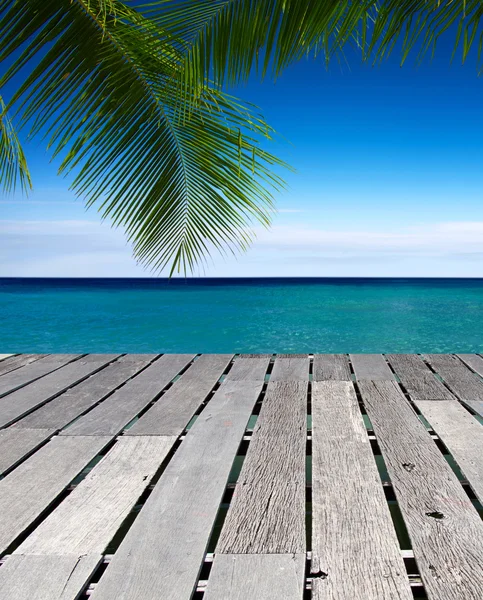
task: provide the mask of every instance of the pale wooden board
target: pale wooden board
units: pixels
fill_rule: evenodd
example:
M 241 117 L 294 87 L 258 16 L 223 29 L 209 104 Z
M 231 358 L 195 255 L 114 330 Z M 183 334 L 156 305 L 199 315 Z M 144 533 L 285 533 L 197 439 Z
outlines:
M 455 400 L 438 402 L 424 401 L 415 401 L 416 405 L 453 456 L 464 475 L 468 481 L 479 501 L 483 504 L 483 426 L 460 404 Z
M 180 354 L 164 355 L 127 383 L 103 402 L 62 431 L 61 435 L 71 436 L 84 435 L 116 435 L 162 392 L 163 388 L 167 386 L 176 376 L 180 371 L 188 365 L 195 355 Z
M 478 374 L 483 377 L 483 358 L 475 354 L 457 354 L 456 356 L 459 358 L 474 371 Z
M 202 412 L 173 457 L 140 513 L 118 549 L 92 595 L 90 600 L 177 600 L 190 598 L 195 586 L 207 545 L 235 456 L 252 410 L 263 386 L 263 382 L 246 380 L 237 382 L 227 380 L 223 383 Z
M 127 355 L 119 359 L 62 394 L 15 423 L 14 427 L 23 428 L 51 428 L 58 430 L 65 426 L 99 402 L 121 385 L 134 376 L 154 359 L 156 355 Z
M 32 382 L 61 367 L 79 358 L 80 355 L 70 354 L 59 354 L 55 355 L 49 355 L 44 358 L 31 363 L 21 368 L 10 372 L 0 377 L 0 397 L 5 395 Z
M 307 382 L 291 381 L 270 381 L 252 437 L 251 441 L 217 547 L 216 553 L 235 554 L 277 554 L 302 553 L 306 552 L 305 533 L 305 471 Z
M 451 468 L 396 384 L 391 382 L 359 382 L 359 388 L 384 458 L 411 541 L 413 550 L 428 598 L 432 600 L 480 600 L 483 587 L 483 523 L 469 498 L 458 481 Z
M 16 356 L 13 354 L 0 354 L 0 361 L 2 361 L 12 356 Z
M 352 383 L 347 382 L 325 381 L 312 384 L 312 573 L 328 575 L 313 579 L 312 594 L 313 600 L 350 600 L 362 598 L 366 600 L 413 600 L 398 541 L 357 399 Z
M 332 380 L 347 381 L 351 381 L 351 372 L 348 357 L 344 354 L 314 354 L 313 375 L 313 380 L 316 381 Z
M 30 525 L 41 515 L 74 478 L 99 452 L 110 441 L 109 437 L 92 437 L 66 438 L 56 437 L 39 450 L 0 481 L 0 553 L 5 551 L 10 544 Z
M 55 430 L 37 429 L 14 429 L 12 427 L 4 430 L 0 430 L 0 473 L 3 473 L 14 466 L 26 456 L 32 452 L 53 434 Z
M 16 550 L 16 554 L 72 555 L 101 554 L 104 550 L 151 480 L 173 446 L 177 438 L 173 436 L 143 436 L 139 437 L 121 438 L 100 462 L 61 504 Z
M 5 426 L 10 424 L 49 400 L 108 364 L 119 356 L 104 354 L 96 355 L 92 354 L 64 366 L 34 382 L 15 391 L 0 400 L 0 426 Z
M 234 381 L 259 381 L 264 382 L 270 359 L 270 355 L 261 355 L 258 357 L 237 357 L 226 377 L 227 380 Z
M 220 378 L 231 359 L 233 355 L 211 355 L 207 354 L 200 357 L 173 385 L 154 406 L 147 411 L 125 434 L 130 435 L 170 435 L 179 436 L 182 432 L 196 411 L 206 398 Z
M 351 354 L 349 355 L 357 380 L 393 380 L 395 379 L 394 375 L 387 364 L 382 354 Z
M 302 600 L 304 595 L 305 577 L 305 553 L 301 554 L 278 554 L 258 555 L 254 554 L 240 555 L 216 555 L 203 600 Z
M 102 559 L 101 555 L 93 556 L 27 556 L 11 555 L 0 569 L 0 597 L 5 600 L 77 600 L 80 592 Z
M 46 357 L 49 355 L 43 354 L 25 354 L 21 355 L 11 355 L 10 354 L 10 358 L 0 361 L 0 376 L 17 369 L 27 365 L 31 363 Z M 0 355 L 1 356 L 8 357 L 9 355 Z
M 386 357 L 406 389 L 413 399 L 424 400 L 452 400 L 454 397 L 449 391 L 435 376 L 424 362 L 418 355 L 410 354 L 391 354 Z
M 296 381 L 305 382 L 309 380 L 309 369 L 310 361 L 308 355 L 286 357 L 286 355 L 282 355 L 282 357 L 277 357 L 270 377 L 270 381 Z

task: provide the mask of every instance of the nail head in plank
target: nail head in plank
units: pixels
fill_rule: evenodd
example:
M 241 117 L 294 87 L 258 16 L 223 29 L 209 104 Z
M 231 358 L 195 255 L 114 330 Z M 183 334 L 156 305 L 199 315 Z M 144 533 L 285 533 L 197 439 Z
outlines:
M 462 488 L 451 468 L 428 434 L 425 428 L 395 382 L 360 382 L 359 387 L 366 409 L 375 431 L 411 541 L 414 553 L 429 600 L 479 600 L 483 586 L 483 524 L 471 501 Z
M 64 501 L 34 531 L 15 552 L 15 554 L 36 554 L 69 555 L 102 554 L 112 538 L 154 476 L 163 461 L 173 446 L 177 438 L 173 436 L 158 437 L 144 436 L 140 437 L 121 438 Z
M 446 387 L 437 379 L 433 373 L 424 362 L 420 356 L 412 354 L 391 354 L 386 357 L 408 392 L 414 400 L 450 400 L 455 398 Z
M 193 592 L 209 539 L 235 455 L 250 415 L 263 386 L 263 382 L 246 380 L 238 382 L 224 381 L 200 415 L 173 457 L 120 546 L 92 595 L 91 600 L 177 600 L 190 597 Z
M 68 438 L 56 437 L 44 446 L 4 478 L 0 483 L 0 553 L 5 551 L 10 544 L 30 525 L 41 515 L 76 476 L 102 449 L 111 439 L 106 437 L 90 437 Z
M 211 355 L 207 354 L 200 357 L 173 385 L 154 406 L 149 409 L 131 428 L 126 431 L 124 435 L 170 435 L 179 436 L 189 422 L 193 415 L 206 398 L 220 378 L 232 358 L 232 355 Z
M 45 403 L 49 400 L 108 364 L 120 355 L 91 355 L 66 365 L 46 375 L 39 380 L 16 391 L 0 399 L 0 425 L 5 426 Z
M 307 382 L 289 381 L 270 381 L 267 390 L 251 441 L 217 547 L 217 553 L 234 554 L 256 553 L 267 554 L 305 553 L 305 469 Z
M 393 380 L 395 379 L 394 375 L 387 364 L 384 358 L 381 354 L 349 354 L 356 377 L 357 381 L 366 380 Z
M 51 428 L 58 430 L 65 426 L 77 417 L 102 400 L 109 394 L 121 385 L 134 376 L 154 359 L 156 355 L 133 355 L 121 357 L 121 358 L 88 378 L 23 418 L 13 425 L 17 428 Z
M 152 401 L 156 398 L 181 370 L 189 364 L 195 355 L 163 355 L 162 357 L 132 379 L 103 402 L 76 421 L 69 427 L 61 432 L 62 436 L 93 435 L 116 435 Z
M 7 470 L 13 467 L 25 457 L 32 452 L 53 434 L 56 430 L 36 429 L 16 429 L 11 427 L 4 430 L 0 430 L 0 473 L 4 473 Z
M 312 595 L 315 600 L 330 598 L 345 600 L 360 598 L 375 600 L 413 600 L 398 541 L 353 385 L 348 382 L 313 382 L 312 391 L 312 512 L 313 517 L 312 536 Z
M 308 355 L 281 355 L 276 358 L 272 372 L 270 376 L 270 381 L 276 382 L 279 381 L 294 381 L 307 382 L 309 379 L 309 372 L 310 360 Z
M 245 600 L 249 599 L 264 600 L 302 600 L 304 595 L 305 581 L 305 553 L 298 554 L 248 554 L 244 555 L 222 554 L 216 554 L 204 596 L 204 600 Z
M 348 357 L 344 354 L 314 354 L 313 375 L 313 380 L 316 381 L 332 380 L 347 381 L 352 381 L 351 372 Z
M 39 360 L 48 356 L 47 354 L 25 354 L 21 355 L 1 355 L 6 359 L 1 361 L 0 366 L 0 376 L 17 369 Z M 5 357 L 9 357 L 8 359 Z
M 66 556 L 27 556 L 11 555 L 0 569 L 0 597 L 6 600 L 77 600 L 84 584 L 91 576 L 101 561 L 103 556 L 80 556 L 76 555 Z

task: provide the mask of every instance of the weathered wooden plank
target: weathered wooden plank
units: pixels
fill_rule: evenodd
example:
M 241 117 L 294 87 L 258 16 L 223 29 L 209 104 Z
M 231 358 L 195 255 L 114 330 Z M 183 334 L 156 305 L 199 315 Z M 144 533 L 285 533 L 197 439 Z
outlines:
M 280 554 L 258 555 L 254 554 L 240 555 L 226 555 L 220 554 L 216 555 L 204 597 L 205 600 L 245 600 L 249 599 L 264 600 L 302 600 L 304 593 L 305 579 L 305 554 Z
M 464 407 L 455 400 L 438 402 L 420 401 L 414 402 L 453 456 L 469 483 L 478 499 L 483 505 L 483 427 Z
M 182 354 L 176 355 L 163 356 L 123 386 L 103 402 L 62 431 L 61 435 L 71 436 L 84 435 L 116 435 L 131 421 L 151 402 L 160 395 L 163 389 L 175 378 L 177 374 L 189 364 L 195 355 Z
M 394 375 L 388 366 L 384 358 L 381 354 L 349 354 L 350 358 L 357 380 L 393 380 L 395 379 Z
M 10 393 L 17 389 L 22 387 L 69 363 L 78 359 L 80 355 L 68 354 L 58 354 L 56 355 L 49 355 L 44 358 L 33 362 L 21 368 L 10 372 L 0 377 L 0 397 Z
M 0 552 L 5 551 L 25 529 L 39 517 L 82 469 L 90 462 L 109 441 L 109 437 L 92 437 L 66 438 L 56 437 L 0 481 Z
M 105 366 L 119 356 L 104 354 L 96 355 L 92 354 L 64 366 L 45 376 L 29 385 L 27 385 L 3 398 L 0 398 L 0 426 L 6 426 L 49 400 Z
M 16 355 L 12 354 L 0 354 L 0 361 L 6 360 L 5 359 Z
M 249 358 L 238 357 L 234 362 L 227 376 L 230 381 L 259 381 L 264 382 L 270 359 L 270 355 L 260 355 L 259 357 Z
M 101 560 L 102 556 L 29 556 L 11 555 L 0 569 L 0 597 L 6 600 L 76 600 L 85 582 L 89 579 Z
M 483 358 L 475 354 L 457 354 L 456 356 L 459 358 L 474 371 L 479 375 L 483 377 Z
M 177 439 L 175 436 L 144 436 L 140 437 L 121 438 L 100 462 L 61 504 L 19 547 L 14 553 L 19 554 L 83 555 L 88 554 L 102 554 L 115 533 L 153 477 Z
M 353 386 L 350 382 L 313 382 L 312 391 L 312 559 L 311 571 L 315 576 L 312 585 L 312 597 L 316 600 L 352 600 L 359 597 L 368 600 L 412 600 L 412 595 L 397 537 Z
M 252 437 L 249 448 L 217 547 L 217 553 L 234 554 L 245 554 L 249 553 L 270 554 L 304 553 L 306 549 L 305 538 L 305 467 L 307 382 L 291 381 L 270 381 Z
M 351 381 L 351 373 L 349 361 L 347 355 L 343 354 L 314 354 L 313 375 L 313 380 L 316 381 L 332 380 L 347 381 Z
M 58 430 L 65 426 L 96 404 L 100 402 L 117 388 L 125 383 L 153 361 L 156 355 L 127 355 L 119 359 L 62 394 L 15 423 L 14 428 L 45 428 Z
M 36 429 L 19 429 L 9 428 L 0 431 L 0 473 L 3 473 L 14 466 L 39 446 L 54 433 L 54 430 Z
M 420 356 L 412 354 L 391 354 L 386 356 L 397 375 L 406 389 L 413 399 L 424 400 L 450 400 L 455 398 L 444 385 L 437 379 L 424 362 Z
M 203 355 L 182 375 L 154 406 L 147 411 L 130 429 L 126 431 L 126 435 L 170 435 L 179 436 L 182 432 L 196 411 L 206 398 L 220 378 L 231 359 L 233 355 L 223 355 Z
M 471 408 L 483 417 L 483 381 L 466 367 L 459 359 L 452 355 L 428 354 L 425 357 L 434 369 L 463 403 L 467 404 Z
M 469 498 L 447 462 L 396 384 L 391 382 L 363 382 L 359 382 L 359 388 L 381 449 L 412 544 L 413 550 L 428 598 L 432 600 L 480 600 L 483 587 L 483 523 Z
M 166 469 L 93 592 L 90 600 L 177 600 L 191 597 L 235 455 L 253 407 L 263 386 L 261 381 L 231 381 L 227 378 L 201 413 Z
M 23 354 L 21 355 L 0 355 L 0 356 L 9 357 L 1 360 L 0 367 L 0 376 L 17 369 L 27 365 L 31 363 L 46 357 L 49 355 L 43 354 Z
M 294 381 L 307 382 L 309 379 L 309 371 L 310 361 L 308 355 L 291 357 L 293 356 L 284 355 L 281 357 L 277 357 L 269 380 L 273 382 L 282 381 Z

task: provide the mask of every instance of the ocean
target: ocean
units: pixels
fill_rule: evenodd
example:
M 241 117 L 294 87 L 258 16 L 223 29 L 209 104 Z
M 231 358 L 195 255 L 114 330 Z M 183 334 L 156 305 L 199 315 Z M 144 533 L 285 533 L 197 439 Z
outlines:
M 6 279 L 0 279 L 1 322 L 0 327 L 0 353 L 186 353 L 400 353 L 483 352 L 483 279 L 337 278 L 155 279 Z

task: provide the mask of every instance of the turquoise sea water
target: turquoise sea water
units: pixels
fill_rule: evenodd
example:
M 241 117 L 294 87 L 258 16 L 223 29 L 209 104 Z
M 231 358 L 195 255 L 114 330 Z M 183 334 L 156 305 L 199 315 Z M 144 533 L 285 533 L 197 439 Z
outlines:
M 147 279 L 0 279 L 0 352 L 277 352 L 292 353 L 317 352 L 483 352 L 483 279 L 286 279 L 203 279 L 181 280 Z

